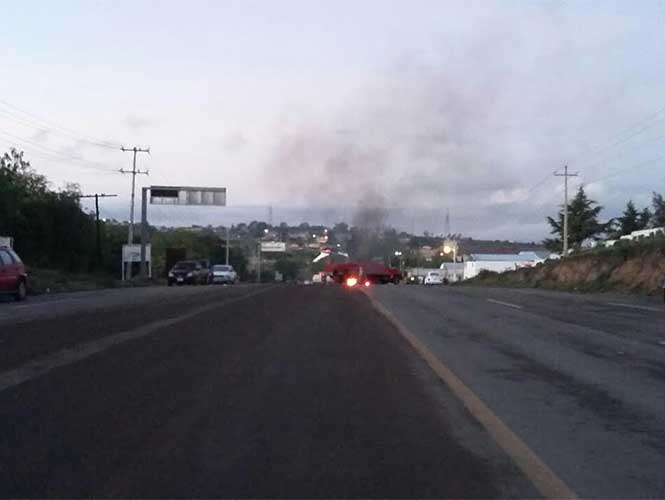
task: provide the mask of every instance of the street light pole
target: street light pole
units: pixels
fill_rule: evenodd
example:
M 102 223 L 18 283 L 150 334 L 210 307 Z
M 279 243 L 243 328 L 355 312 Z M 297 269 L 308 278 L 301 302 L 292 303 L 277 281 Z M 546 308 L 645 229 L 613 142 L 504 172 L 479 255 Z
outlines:
M 229 229 L 227 225 L 226 230 L 226 242 L 225 259 L 225 263 L 228 267 L 229 263 Z
M 261 243 L 259 240 L 257 250 L 258 259 L 257 274 L 257 279 L 258 283 L 261 283 Z

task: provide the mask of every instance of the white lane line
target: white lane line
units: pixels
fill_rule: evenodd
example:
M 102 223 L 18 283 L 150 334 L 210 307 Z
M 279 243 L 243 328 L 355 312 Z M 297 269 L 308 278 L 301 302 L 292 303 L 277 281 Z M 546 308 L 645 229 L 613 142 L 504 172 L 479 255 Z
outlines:
M 609 302 L 605 304 L 613 306 L 633 309 L 649 311 L 654 312 L 665 312 L 665 308 L 661 308 L 645 306 L 636 305 L 623 303 L 613 303 Z
M 516 309 L 523 309 L 523 306 L 506 302 L 501 301 L 488 298 L 487 301 L 491 303 L 497 304 Z
M 208 304 L 176 317 L 152 322 L 134 329 L 118 333 L 63 349 L 54 353 L 37 358 L 9 371 L 0 372 L 0 392 L 14 387 L 25 382 L 38 378 L 56 368 L 68 365 L 84 359 L 121 343 L 143 337 L 158 330 L 184 321 L 211 310 L 223 307 L 270 290 L 275 287 L 268 287 L 263 289 L 236 297 L 231 298 L 225 301 Z

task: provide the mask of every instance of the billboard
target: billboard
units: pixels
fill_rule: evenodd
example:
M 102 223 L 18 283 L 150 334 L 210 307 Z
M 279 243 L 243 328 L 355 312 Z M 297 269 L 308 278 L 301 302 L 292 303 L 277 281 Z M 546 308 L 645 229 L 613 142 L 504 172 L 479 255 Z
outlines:
M 284 242 L 268 241 L 270 242 L 261 242 L 261 252 L 286 252 L 286 243 Z
M 226 188 L 204 187 L 180 186 L 150 186 L 150 203 L 160 205 L 182 205 L 205 206 L 226 206 Z

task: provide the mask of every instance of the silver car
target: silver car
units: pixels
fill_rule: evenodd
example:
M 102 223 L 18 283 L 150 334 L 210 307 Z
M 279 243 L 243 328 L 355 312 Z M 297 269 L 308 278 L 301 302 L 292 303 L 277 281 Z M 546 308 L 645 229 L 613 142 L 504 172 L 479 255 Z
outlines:
M 214 284 L 235 284 L 237 281 L 237 274 L 231 265 L 213 265 L 211 269 L 211 282 Z

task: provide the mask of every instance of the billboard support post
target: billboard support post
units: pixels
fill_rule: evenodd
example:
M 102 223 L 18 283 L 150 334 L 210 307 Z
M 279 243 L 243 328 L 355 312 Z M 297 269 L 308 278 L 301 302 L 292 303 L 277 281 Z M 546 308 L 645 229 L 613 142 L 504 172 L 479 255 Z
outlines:
M 141 279 L 145 279 L 147 272 L 146 251 L 147 229 L 147 198 L 146 193 L 151 188 L 145 187 L 142 188 L 141 209 L 141 218 L 140 239 L 141 243 L 140 254 L 140 268 L 139 275 Z
M 168 186 L 151 186 L 142 188 L 141 209 L 141 232 L 140 255 L 140 277 L 145 278 L 148 273 L 147 269 L 146 254 L 146 248 L 148 236 L 147 218 L 148 190 L 150 193 L 150 204 L 176 205 L 217 206 L 226 206 L 226 188 L 210 187 Z

